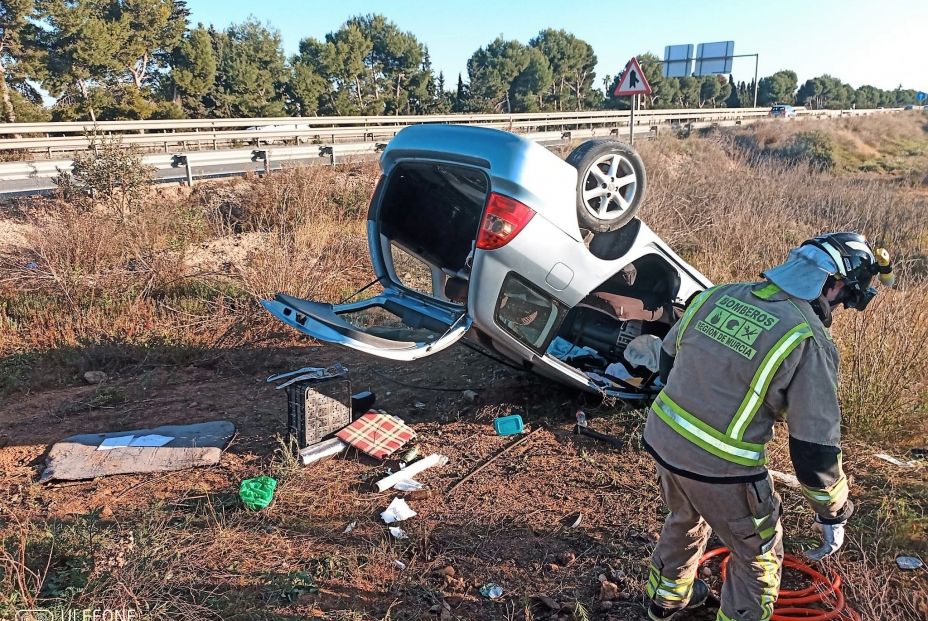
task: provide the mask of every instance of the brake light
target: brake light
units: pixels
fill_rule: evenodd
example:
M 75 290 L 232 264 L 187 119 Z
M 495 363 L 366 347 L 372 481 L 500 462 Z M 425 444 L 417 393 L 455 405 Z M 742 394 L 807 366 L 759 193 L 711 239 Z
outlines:
M 499 248 L 507 244 L 525 227 L 535 214 L 535 211 L 517 200 L 491 192 L 487 205 L 478 233 L 476 247 L 485 250 L 491 250 Z

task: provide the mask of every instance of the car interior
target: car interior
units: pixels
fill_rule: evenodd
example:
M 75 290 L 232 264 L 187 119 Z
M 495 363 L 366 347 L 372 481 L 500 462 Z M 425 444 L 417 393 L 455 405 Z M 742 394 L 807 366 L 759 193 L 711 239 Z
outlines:
M 654 254 L 648 254 L 627 265 L 598 287 L 580 303 L 569 311 L 548 351 L 563 361 L 588 374 L 595 380 L 615 383 L 624 388 L 647 388 L 657 381 L 656 370 L 630 364 L 624 355 L 630 341 L 647 334 L 662 340 L 683 310 L 673 303 L 681 286 L 679 274 L 664 258 Z
M 477 233 L 489 190 L 489 181 L 483 173 L 472 168 L 433 162 L 401 163 L 387 179 L 378 217 L 382 234 L 405 251 L 421 260 L 430 267 L 437 267 L 445 277 L 444 293 L 446 298 L 453 301 L 466 300 L 467 279 L 469 275 L 467 263 Z

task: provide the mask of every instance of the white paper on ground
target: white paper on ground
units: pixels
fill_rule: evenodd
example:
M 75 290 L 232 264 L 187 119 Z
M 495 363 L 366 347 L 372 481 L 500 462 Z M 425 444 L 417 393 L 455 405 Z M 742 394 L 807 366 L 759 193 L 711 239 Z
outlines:
M 127 436 L 113 437 L 104 439 L 97 448 L 96 450 L 109 450 L 119 448 L 124 448 L 128 447 L 135 437 L 134 435 L 129 435 Z
M 411 509 L 403 498 L 395 497 L 385 511 L 381 513 L 381 517 L 385 523 L 390 524 L 408 519 L 418 514 Z
M 356 526 L 357 525 L 357 521 L 353 521 L 347 525 L 343 532 L 343 534 L 347 534 L 351 533 Z
M 432 454 L 412 463 L 402 470 L 392 474 L 378 481 L 376 484 L 378 491 L 382 492 L 393 487 L 401 481 L 410 479 L 426 469 L 436 466 L 442 466 L 448 462 L 448 458 L 440 454 Z
M 399 491 L 418 491 L 424 489 L 426 486 L 419 482 L 412 479 L 405 480 L 401 480 L 392 487 Z
M 158 434 L 147 434 L 149 435 L 140 436 L 133 439 L 128 445 L 132 447 L 161 447 L 174 440 L 174 437 L 160 435 Z
M 402 529 L 398 527 L 390 527 L 389 530 L 390 534 L 395 538 L 399 540 L 402 539 L 409 539 L 408 534 Z

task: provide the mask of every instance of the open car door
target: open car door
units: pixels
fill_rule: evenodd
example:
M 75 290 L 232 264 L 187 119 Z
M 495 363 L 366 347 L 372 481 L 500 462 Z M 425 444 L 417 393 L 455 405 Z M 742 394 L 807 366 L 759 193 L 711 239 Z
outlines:
M 337 305 L 315 302 L 279 293 L 274 300 L 262 300 L 262 305 L 275 317 L 301 332 L 323 342 L 340 345 L 390 360 L 409 361 L 425 357 L 443 350 L 460 340 L 473 324 L 465 307 L 419 296 L 392 287 L 386 289 L 380 294 L 362 301 Z

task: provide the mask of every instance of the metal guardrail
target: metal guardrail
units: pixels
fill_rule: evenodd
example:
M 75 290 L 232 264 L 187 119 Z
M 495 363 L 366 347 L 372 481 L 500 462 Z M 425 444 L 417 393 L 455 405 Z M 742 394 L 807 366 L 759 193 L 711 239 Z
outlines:
M 342 158 L 374 155 L 401 129 L 412 124 L 449 123 L 477 125 L 517 132 L 542 143 L 555 143 L 596 136 L 625 136 L 629 130 L 629 111 L 595 111 L 563 113 L 485 114 L 409 116 L 335 117 L 130 121 L 0 124 L 0 153 L 22 152 L 24 160 L 0 162 L 0 194 L 51 188 L 51 179 L 62 171 L 71 171 L 72 159 L 52 156 L 56 152 L 62 155 L 90 149 L 96 137 L 113 137 L 147 151 L 142 160 L 156 169 L 159 181 L 185 181 L 192 184 L 195 178 L 277 168 L 287 162 L 318 161 L 334 163 Z M 634 132 L 638 134 L 656 135 L 663 128 L 746 124 L 769 117 L 769 108 L 648 110 L 636 114 Z M 798 110 L 797 115 L 808 118 L 844 116 L 891 112 L 901 109 L 861 110 Z

